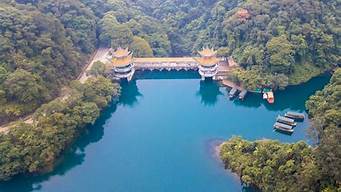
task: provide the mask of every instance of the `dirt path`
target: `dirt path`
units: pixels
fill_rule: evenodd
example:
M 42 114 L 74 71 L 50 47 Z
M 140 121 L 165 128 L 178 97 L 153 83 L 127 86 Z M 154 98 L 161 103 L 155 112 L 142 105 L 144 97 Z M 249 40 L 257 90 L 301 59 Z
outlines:
M 91 68 L 96 61 L 106 62 L 106 56 L 109 51 L 109 48 L 98 48 L 93 54 L 89 60 L 89 63 L 83 67 L 83 69 L 77 79 L 82 83 L 84 83 L 90 76 L 86 74 Z M 0 133 L 7 133 L 11 127 L 15 126 L 15 121 L 12 122 L 10 122 L 1 126 L 0 127 Z M 32 124 L 33 122 L 32 114 L 29 115 L 23 118 L 20 119 L 24 121 L 24 122 L 28 124 Z M 66 97 L 70 96 L 66 93 L 62 91 L 62 94 L 58 97 L 64 100 L 68 98 Z

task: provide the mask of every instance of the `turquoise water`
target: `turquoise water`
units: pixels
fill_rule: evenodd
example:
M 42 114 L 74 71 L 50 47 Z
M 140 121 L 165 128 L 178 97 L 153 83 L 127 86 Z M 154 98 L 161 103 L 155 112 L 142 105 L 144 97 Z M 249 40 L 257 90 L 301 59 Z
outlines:
M 74 192 L 101 191 L 124 192 L 208 192 L 241 191 L 242 187 L 237 176 L 224 169 L 215 155 L 214 147 L 219 141 L 229 138 L 234 135 L 239 135 L 246 139 L 253 140 L 266 138 L 279 140 L 283 142 L 294 142 L 300 140 L 307 140 L 305 129 L 308 125 L 307 120 L 297 126 L 294 134 L 290 136 L 279 133 L 273 131 L 272 126 L 277 115 L 289 110 L 300 112 L 305 112 L 304 104 L 307 98 L 317 90 L 322 89 L 330 78 L 326 76 L 318 77 L 303 85 L 290 87 L 285 91 L 276 93 L 276 103 L 272 106 L 261 99 L 261 95 L 248 95 L 245 101 L 231 101 L 227 99 L 227 91 L 213 82 L 201 82 L 194 73 L 153 73 L 139 76 L 143 79 L 123 84 L 122 97 L 117 105 L 112 105 L 106 109 L 98 120 L 75 144 L 64 156 L 54 172 L 43 176 L 28 177 L 20 176 L 8 182 L 0 183 L 0 191 L 23 191 Z

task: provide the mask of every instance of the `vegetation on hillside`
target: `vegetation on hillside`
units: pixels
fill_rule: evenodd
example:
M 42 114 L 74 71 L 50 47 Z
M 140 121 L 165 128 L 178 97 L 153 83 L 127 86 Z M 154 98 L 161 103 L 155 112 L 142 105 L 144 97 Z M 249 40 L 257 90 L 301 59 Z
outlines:
M 310 132 L 315 139 L 316 143 L 316 147 L 311 147 L 303 142 L 299 142 L 294 144 L 283 144 L 276 141 L 267 140 L 251 142 L 245 141 L 238 137 L 229 140 L 221 145 L 220 156 L 224 163 L 226 168 L 230 169 L 238 174 L 245 185 L 259 187 L 263 192 L 272 191 L 295 191 L 299 192 L 304 191 L 341 191 L 341 185 L 341 105 L 341 67 L 335 71 L 335 72 L 329 84 L 322 91 L 318 91 L 315 95 L 310 97 L 306 104 L 313 123 Z
M 233 56 L 244 69 L 241 73 L 233 73 L 231 79 L 246 86 L 250 90 L 260 87 L 282 88 L 290 84 L 298 84 L 306 81 L 315 76 L 340 64 L 340 39 L 339 35 L 341 30 L 338 20 L 340 16 L 340 4 L 336 1 L 326 1 L 304 0 L 297 1 L 257 0 L 244 1 L 236 0 L 199 0 L 195 1 L 189 0 L 179 1 L 169 0 L 163 1 L 159 0 L 131 1 L 122 0 L 114 1 L 99 0 L 95 1 L 81 0 L 91 8 L 101 20 L 100 40 L 104 45 L 137 47 L 133 40 L 136 36 L 146 41 L 140 47 L 143 53 L 135 51 L 138 56 L 150 55 L 148 49 L 152 49 L 153 55 L 160 56 L 170 55 L 175 56 L 192 55 L 204 46 L 210 46 L 218 49 L 221 56 Z M 249 77 L 256 73 L 260 73 L 261 80 L 253 81 Z M 114 30 L 117 33 L 111 34 Z
M 49 101 L 59 94 L 59 88 L 78 76 L 87 54 L 93 51 L 96 43 L 95 23 L 94 16 L 91 16 L 90 10 L 85 8 L 71 0 L 60 2 L 56 2 L 52 1 L 35 1 L 30 5 L 24 5 L 10 1 L 2 1 L 0 4 L 0 110 L 0 123 L 15 119 L 33 111 L 43 103 Z M 23 3 L 26 1 L 19 1 L 18 2 Z
M 23 122 L 18 123 L 6 134 L 0 134 L 0 180 L 5 180 L 9 179 L 13 176 L 19 174 L 38 173 L 52 170 L 58 158 L 65 149 L 76 139 L 79 134 L 83 132 L 87 125 L 93 123 L 100 114 L 100 110 L 107 106 L 109 102 L 117 100 L 120 93 L 120 88 L 118 84 L 114 84 L 109 80 L 103 77 L 90 78 L 85 84 L 80 84 L 78 81 L 72 82 L 70 93 L 64 98 L 59 98 L 42 105 L 34 114 L 34 124 L 26 124 Z

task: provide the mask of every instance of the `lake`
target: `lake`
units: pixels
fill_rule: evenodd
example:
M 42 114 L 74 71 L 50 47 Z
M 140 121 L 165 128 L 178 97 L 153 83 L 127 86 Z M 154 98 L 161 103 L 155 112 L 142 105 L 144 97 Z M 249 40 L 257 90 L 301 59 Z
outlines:
M 227 89 L 219 87 L 217 83 L 210 81 L 200 81 L 196 73 L 186 72 L 158 72 L 152 73 L 137 74 L 139 79 L 128 83 L 122 83 L 122 96 L 117 104 L 113 104 L 103 111 L 100 117 L 94 125 L 90 126 L 88 131 L 78 139 L 71 149 L 67 151 L 54 171 L 46 175 L 30 177 L 21 176 L 7 182 L 0 183 L 0 191 L 13 192 L 43 191 L 52 192 L 85 192 L 90 191 L 135 192 L 213 192 L 241 191 L 242 187 L 237 176 L 224 169 L 221 163 L 215 155 L 214 147 L 220 141 L 228 139 L 235 135 L 250 140 L 265 139 L 275 139 L 284 142 L 295 142 L 299 140 L 305 140 L 309 142 L 305 129 L 309 126 L 308 119 L 298 125 L 291 136 L 275 132 L 272 127 L 277 115 L 282 114 L 287 111 L 305 112 L 305 102 L 310 95 L 319 90 L 329 81 L 329 76 L 323 76 L 317 77 L 306 83 L 298 86 L 290 86 L 284 91 L 275 92 L 275 104 L 271 105 L 261 98 L 260 94 L 249 94 L 244 101 L 232 100 L 227 99 Z

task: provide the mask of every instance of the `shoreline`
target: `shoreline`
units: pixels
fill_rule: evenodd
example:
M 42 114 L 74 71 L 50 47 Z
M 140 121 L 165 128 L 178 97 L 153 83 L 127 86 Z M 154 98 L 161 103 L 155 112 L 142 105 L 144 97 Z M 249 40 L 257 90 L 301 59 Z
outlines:
M 238 182 L 241 184 L 240 176 L 236 173 L 234 172 L 230 169 L 226 169 L 224 164 L 220 157 L 220 155 L 221 145 L 227 140 L 221 139 L 215 139 L 208 142 L 209 146 L 210 155 L 216 162 L 218 167 L 219 166 L 221 170 L 221 171 L 230 176 L 237 182 Z

